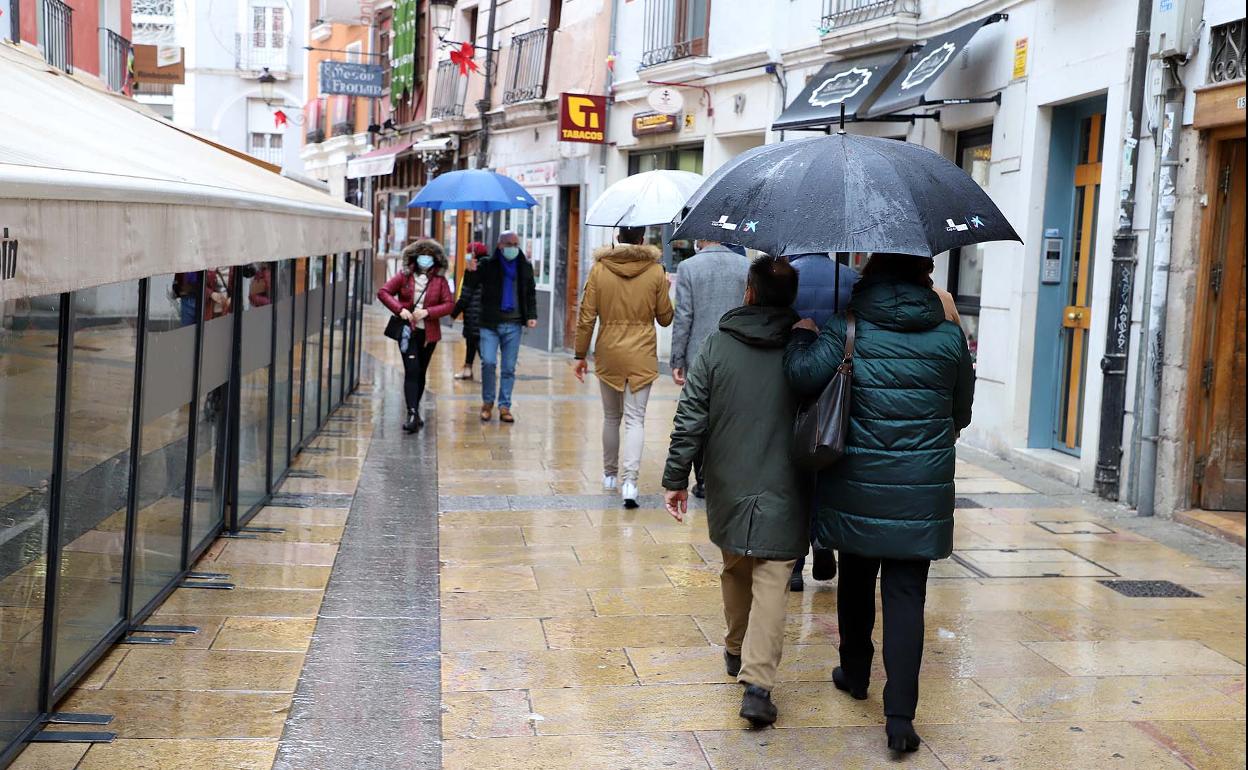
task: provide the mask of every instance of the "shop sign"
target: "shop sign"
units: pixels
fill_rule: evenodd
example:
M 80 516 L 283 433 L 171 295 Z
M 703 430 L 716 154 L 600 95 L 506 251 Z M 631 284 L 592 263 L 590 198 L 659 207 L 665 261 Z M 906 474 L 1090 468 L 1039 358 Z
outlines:
M 499 169 L 499 173 L 512 179 L 521 185 L 527 187 L 552 186 L 558 184 L 558 163 L 553 161 L 540 163 L 511 166 Z
M 1028 38 L 1020 38 L 1015 40 L 1014 49 L 1012 79 L 1016 80 L 1026 77 L 1028 48 Z
M 648 97 L 648 103 L 655 112 L 674 115 L 680 113 L 684 105 L 683 97 L 680 92 L 670 87 L 662 86 L 651 91 Z
M 383 71 L 380 66 L 360 63 L 322 60 L 319 64 L 319 92 L 323 95 L 343 95 L 357 97 L 380 98 L 383 94 Z
M 403 101 L 405 96 L 410 97 L 414 90 L 416 73 L 415 66 L 417 0 L 395 0 L 393 14 L 390 67 L 391 71 L 390 99 L 392 106 L 399 106 Z
M 560 99 L 559 141 L 605 144 L 606 104 L 606 96 L 597 95 L 562 93 Z
M 132 46 L 134 67 L 133 78 L 137 83 L 174 85 L 185 83 L 185 59 L 182 47 L 136 44 Z
M 652 112 L 650 113 L 641 113 L 634 115 L 632 125 L 632 134 L 637 137 L 648 135 L 674 132 L 679 129 L 679 123 L 675 115 Z

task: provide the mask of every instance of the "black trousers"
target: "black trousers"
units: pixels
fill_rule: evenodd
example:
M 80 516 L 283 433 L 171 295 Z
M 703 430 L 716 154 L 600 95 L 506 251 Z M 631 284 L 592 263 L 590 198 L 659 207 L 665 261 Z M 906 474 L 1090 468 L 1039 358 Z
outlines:
M 883 635 L 884 661 L 887 680 L 883 695 L 885 716 L 914 719 L 918 699 L 918 680 L 924 644 L 924 609 L 930 561 L 865 558 L 840 551 L 838 598 L 838 621 L 841 639 L 840 650 L 841 665 L 851 683 L 865 685 L 869 680 L 874 651 L 872 636 L 875 620 L 875 594 L 876 574 L 880 573 L 880 586 L 884 623 Z
M 425 329 L 413 329 L 409 340 L 407 353 L 401 355 L 404 367 L 404 389 L 406 405 L 409 410 L 419 409 L 425 390 L 427 370 L 437 343 L 425 343 Z
M 465 335 L 466 351 L 464 366 L 466 368 L 472 368 L 479 349 L 480 336 L 469 336 Z

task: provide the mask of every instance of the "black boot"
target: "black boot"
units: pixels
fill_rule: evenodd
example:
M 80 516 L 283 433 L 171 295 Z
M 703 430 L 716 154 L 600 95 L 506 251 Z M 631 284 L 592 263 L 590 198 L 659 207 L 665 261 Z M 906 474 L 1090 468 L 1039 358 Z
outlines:
M 778 710 L 771 700 L 770 691 L 747 683 L 739 715 L 751 722 L 753 727 L 758 728 L 769 726 L 777 720 Z
M 867 693 L 867 684 L 851 684 L 847 675 L 841 666 L 833 668 L 832 677 L 834 685 L 837 689 L 849 693 L 854 699 L 861 700 L 866 700 L 868 696 Z
M 817 547 L 813 549 L 813 557 L 812 576 L 815 580 L 824 581 L 832 580 L 836 575 L 837 567 L 835 553 L 830 549 L 826 549 Z
M 794 571 L 790 577 L 789 586 L 791 592 L 804 592 L 804 582 L 802 573 L 799 571 Z
M 413 433 L 419 430 L 423 425 L 417 409 L 409 409 L 407 419 L 403 426 L 403 430 L 408 433 Z
M 905 753 L 917 751 L 921 743 L 921 739 L 914 729 L 912 720 L 899 717 L 887 717 L 886 724 L 886 732 L 888 748 L 894 752 Z
M 742 660 L 739 654 L 734 655 L 725 649 L 724 656 L 727 675 L 734 678 L 739 675 L 742 665 Z

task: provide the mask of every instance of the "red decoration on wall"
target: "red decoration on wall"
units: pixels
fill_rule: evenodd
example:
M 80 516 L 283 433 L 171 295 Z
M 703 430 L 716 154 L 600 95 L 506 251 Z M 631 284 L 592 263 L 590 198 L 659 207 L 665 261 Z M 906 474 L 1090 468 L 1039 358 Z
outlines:
M 475 60 L 475 47 L 470 43 L 464 42 L 459 49 L 450 51 L 450 60 L 459 67 L 461 75 L 467 75 L 469 71 L 477 72 L 479 68 Z
M 284 111 L 279 109 L 274 112 L 273 115 L 275 123 L 275 127 L 280 128 L 286 125 L 288 121 L 288 117 Z

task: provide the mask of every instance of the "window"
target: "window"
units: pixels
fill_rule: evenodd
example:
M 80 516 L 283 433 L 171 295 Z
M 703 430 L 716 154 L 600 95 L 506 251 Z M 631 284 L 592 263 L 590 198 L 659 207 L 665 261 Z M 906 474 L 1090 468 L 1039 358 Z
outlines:
M 514 231 L 519 235 L 521 248 L 532 264 L 537 289 L 553 291 L 553 282 L 555 243 L 555 208 L 558 199 L 554 194 L 531 192 L 539 204 L 531 209 L 514 209 L 503 212 L 504 229 Z
M 953 294 L 972 353 L 976 354 L 978 333 L 984 250 L 983 243 L 952 250 L 949 254 L 948 290 Z M 962 132 L 958 136 L 956 154 L 959 165 L 984 189 L 988 187 L 991 158 L 992 127 L 988 127 Z
M 287 10 L 285 6 L 273 5 L 262 2 L 253 2 L 250 7 L 250 27 L 248 37 L 248 51 L 244 69 L 257 70 L 266 67 L 274 70 L 283 71 L 287 69 L 286 55 L 287 51 Z
M 282 162 L 283 150 L 283 134 L 251 132 L 249 136 L 249 145 L 248 154 L 270 163 L 281 166 Z

